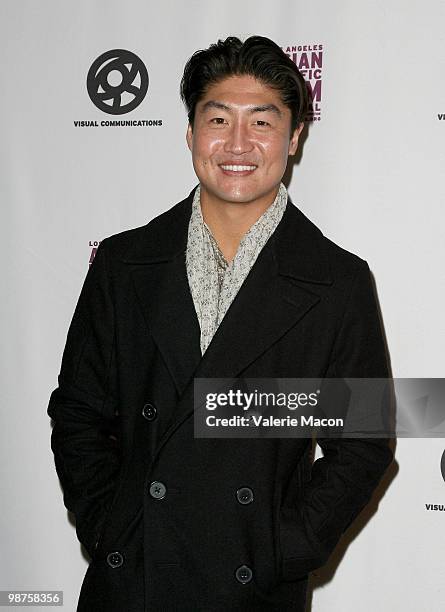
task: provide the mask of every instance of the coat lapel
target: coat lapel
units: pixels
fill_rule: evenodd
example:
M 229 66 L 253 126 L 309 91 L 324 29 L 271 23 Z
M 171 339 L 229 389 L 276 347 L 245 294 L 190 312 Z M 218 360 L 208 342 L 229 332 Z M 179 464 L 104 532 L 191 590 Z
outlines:
M 188 228 L 194 191 L 186 199 L 151 221 L 138 236 L 137 241 L 131 245 L 122 259 L 130 267 L 135 289 L 148 329 L 164 359 L 180 396 L 201 360 L 200 339 L 200 329 L 187 279 L 185 251 L 187 244 Z
M 149 223 L 139 235 L 139 240 L 125 253 L 124 260 L 131 267 L 135 288 L 149 330 L 165 360 L 181 398 L 175 412 L 175 418 L 166 434 L 171 433 L 192 411 L 193 378 L 235 378 L 314 307 L 321 298 L 316 289 L 317 284 L 331 284 L 329 268 L 321 243 L 322 234 L 289 199 L 285 212 L 277 228 L 263 248 L 217 330 L 205 354 L 201 358 L 199 325 L 188 283 L 185 254 L 194 189 L 187 198 Z
M 279 274 L 277 262 L 274 256 L 274 241 L 273 236 L 263 248 L 236 296 L 226 313 L 198 367 L 194 377 L 214 377 L 229 378 L 237 376 L 271 345 L 275 342 L 311 308 L 320 300 L 319 296 L 297 286 L 288 278 Z

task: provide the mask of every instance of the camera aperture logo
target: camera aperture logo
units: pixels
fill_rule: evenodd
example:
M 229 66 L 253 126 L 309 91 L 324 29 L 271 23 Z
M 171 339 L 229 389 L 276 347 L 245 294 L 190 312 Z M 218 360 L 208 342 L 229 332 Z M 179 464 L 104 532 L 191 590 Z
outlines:
M 442 455 L 441 462 L 441 469 L 442 477 L 445 483 L 445 450 Z
M 146 96 L 149 84 L 149 78 L 147 69 L 143 61 L 133 52 L 122 49 L 113 49 L 103 53 L 94 60 L 88 71 L 86 82 L 86 86 L 89 98 L 98 109 L 108 115 L 120 116 L 129 113 L 138 107 Z M 162 119 L 99 119 L 73 120 L 75 128 L 134 127 L 150 127 L 163 125 Z
M 434 511 L 445 512 L 445 503 L 437 504 L 429 503 L 425 503 L 425 509 L 428 511 Z M 445 450 L 442 455 L 440 464 L 441 474 L 444 481 L 445 481 Z
M 121 49 L 114 49 L 101 54 L 92 64 L 89 70 L 87 78 L 87 90 L 90 98 L 94 105 L 102 111 L 114 115 L 122 115 L 134 110 L 144 99 L 148 89 L 149 79 L 147 69 L 143 62 L 137 55 L 130 51 Z

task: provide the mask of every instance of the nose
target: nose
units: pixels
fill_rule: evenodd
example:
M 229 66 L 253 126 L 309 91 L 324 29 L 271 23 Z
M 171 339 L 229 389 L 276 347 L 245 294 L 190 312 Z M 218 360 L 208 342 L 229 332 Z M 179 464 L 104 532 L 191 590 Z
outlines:
M 246 123 L 241 121 L 234 121 L 230 127 L 229 131 L 227 133 L 227 137 L 224 146 L 225 152 L 234 154 L 235 155 L 240 155 L 252 151 L 253 147 L 253 143 L 251 141 Z

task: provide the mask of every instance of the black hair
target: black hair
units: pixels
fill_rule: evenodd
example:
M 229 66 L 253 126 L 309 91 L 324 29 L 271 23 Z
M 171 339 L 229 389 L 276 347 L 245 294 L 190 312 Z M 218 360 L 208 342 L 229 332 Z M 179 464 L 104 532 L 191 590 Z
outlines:
M 185 66 L 180 87 L 180 95 L 186 107 L 189 123 L 193 127 L 196 105 L 205 95 L 209 87 L 231 76 L 250 75 L 279 92 L 282 103 L 291 110 L 291 135 L 298 126 L 303 122 L 308 109 L 308 91 L 304 78 L 295 64 L 275 42 L 268 38 L 260 36 L 251 36 L 243 42 L 237 37 L 230 36 L 211 45 L 206 49 L 197 51 L 190 57 Z

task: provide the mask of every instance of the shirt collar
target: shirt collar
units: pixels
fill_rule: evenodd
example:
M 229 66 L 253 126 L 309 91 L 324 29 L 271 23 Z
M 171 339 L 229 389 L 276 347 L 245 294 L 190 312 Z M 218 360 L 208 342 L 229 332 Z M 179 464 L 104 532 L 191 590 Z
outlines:
M 285 185 L 281 182 L 276 196 L 274 200 L 244 235 L 240 242 L 240 247 L 249 236 L 253 236 L 268 223 L 272 223 L 275 218 L 282 216 L 286 207 L 288 197 L 288 193 Z M 216 256 L 222 260 L 220 264 L 224 266 L 229 265 L 221 251 L 214 236 L 213 235 L 210 228 L 203 218 L 200 200 L 201 186 L 199 183 L 195 191 L 192 204 L 192 213 L 198 217 L 203 228 L 206 232 L 214 248 Z

